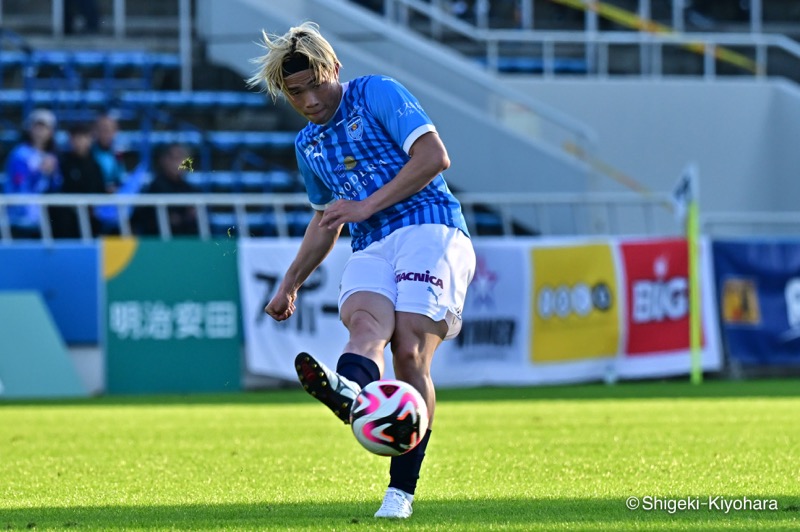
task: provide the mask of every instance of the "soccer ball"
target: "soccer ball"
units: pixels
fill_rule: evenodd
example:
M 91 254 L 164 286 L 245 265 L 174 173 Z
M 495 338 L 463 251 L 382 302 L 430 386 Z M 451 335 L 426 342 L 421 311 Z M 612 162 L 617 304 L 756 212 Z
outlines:
M 416 389 L 408 383 L 397 380 L 379 380 L 366 385 L 355 399 L 351 408 L 350 419 L 351 428 L 358 442 L 370 452 L 383 456 L 396 456 L 406 453 L 415 447 L 425 435 L 428 425 L 428 413 L 425 401 Z

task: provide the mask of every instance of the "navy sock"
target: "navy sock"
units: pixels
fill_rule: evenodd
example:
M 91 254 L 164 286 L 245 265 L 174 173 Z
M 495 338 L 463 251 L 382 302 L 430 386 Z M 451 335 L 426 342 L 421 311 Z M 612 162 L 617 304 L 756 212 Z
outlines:
M 428 429 L 425 435 L 419 444 L 413 449 L 407 453 L 397 456 L 391 458 L 389 487 L 400 489 L 412 495 L 414 494 L 428 442 L 432 431 Z
M 360 385 L 362 388 L 371 382 L 379 380 L 381 376 L 378 365 L 372 360 L 364 356 L 352 353 L 345 353 L 340 356 L 337 365 L 336 372 L 340 375 Z

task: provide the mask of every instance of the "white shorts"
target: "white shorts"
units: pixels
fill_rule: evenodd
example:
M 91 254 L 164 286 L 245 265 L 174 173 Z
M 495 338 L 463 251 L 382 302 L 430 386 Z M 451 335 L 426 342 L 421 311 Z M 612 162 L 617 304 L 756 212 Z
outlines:
M 461 329 L 461 316 L 468 286 L 474 274 L 476 258 L 471 241 L 463 232 L 458 229 L 439 224 L 423 224 L 401 228 L 380 241 L 374 242 L 364 249 L 353 253 L 345 265 L 339 292 L 339 310 L 349 296 L 362 290 L 382 294 L 394 303 L 395 310 L 425 315 L 436 321 L 447 320 L 448 329 L 445 340 L 455 337 Z

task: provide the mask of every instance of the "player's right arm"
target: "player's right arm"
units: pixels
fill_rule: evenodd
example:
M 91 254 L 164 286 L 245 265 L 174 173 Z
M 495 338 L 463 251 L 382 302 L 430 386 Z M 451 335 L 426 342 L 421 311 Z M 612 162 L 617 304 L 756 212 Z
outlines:
M 342 230 L 342 225 L 332 229 L 319 226 L 323 211 L 316 210 L 307 228 L 296 257 L 288 269 L 274 296 L 266 307 L 265 312 L 278 322 L 288 319 L 293 313 L 295 309 L 294 303 L 299 289 L 305 281 L 327 256 L 333 248 Z

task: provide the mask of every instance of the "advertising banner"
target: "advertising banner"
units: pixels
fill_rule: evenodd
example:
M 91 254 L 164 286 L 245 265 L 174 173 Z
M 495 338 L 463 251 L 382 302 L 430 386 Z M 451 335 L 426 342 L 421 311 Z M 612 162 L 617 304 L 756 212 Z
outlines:
M 669 376 L 689 373 L 691 366 L 691 354 L 689 336 L 689 274 L 687 241 L 683 239 L 659 239 L 637 240 L 627 239 L 620 242 L 619 249 L 625 296 L 624 339 L 621 357 L 616 361 L 615 374 L 622 378 L 640 378 Z M 716 301 L 709 243 L 702 240 L 700 247 L 700 261 L 701 339 L 700 366 L 702 370 L 715 371 L 722 368 L 722 360 L 715 306 Z
M 626 308 L 626 324 L 627 330 L 625 351 L 629 356 L 689 349 L 689 279 L 687 242 L 683 239 L 623 243 L 620 246 L 626 280 L 626 296 L 629 303 Z
M 288 320 L 277 323 L 263 312 L 296 254 L 300 240 L 271 241 L 260 239 L 241 239 L 238 251 L 248 369 L 254 373 L 292 380 L 297 379 L 292 360 L 299 351 L 311 352 L 328 366 L 334 367 L 349 336 L 338 315 L 338 286 L 344 266 L 351 253 L 348 240 L 340 241 L 318 270 L 313 273 L 298 295 L 296 313 Z M 437 383 L 445 386 L 506 382 L 528 363 L 528 301 L 521 295 L 529 293 L 527 248 L 506 243 L 476 244 L 477 268 L 465 304 L 461 334 L 453 340 L 444 342 L 433 361 L 432 372 Z M 387 348 L 385 378 L 392 378 L 391 353 Z
M 351 251 L 348 240 L 341 239 L 324 262 L 309 278 L 299 291 L 295 312 L 291 318 L 282 322 L 276 322 L 263 311 L 274 295 L 283 276 L 295 257 L 301 239 L 264 240 L 266 239 L 239 239 L 238 261 L 244 329 L 246 341 L 246 357 L 248 368 L 251 372 L 295 381 L 294 358 L 298 352 L 309 352 L 333 369 L 348 339 L 347 331 L 339 319 L 338 310 L 338 289 L 342 271 Z
M 537 246 L 530 250 L 534 283 L 531 302 L 532 316 L 530 326 L 532 333 L 531 356 L 533 363 L 548 363 L 612 357 L 619 351 L 619 329 L 616 269 L 611 246 L 607 243 L 587 243 L 582 245 Z
M 107 238 L 102 244 L 104 278 L 106 282 L 105 335 L 107 389 L 108 393 L 148 393 L 238 391 L 241 387 L 241 337 L 235 242 L 226 240 L 203 241 L 195 240 L 174 240 L 167 242 L 126 238 Z
M 530 292 L 530 279 L 528 263 L 528 250 L 526 246 L 513 245 L 506 241 L 482 239 L 474 243 L 476 254 L 476 270 L 468 290 L 462 316 L 463 320 L 461 333 L 454 339 L 443 343 L 434 358 L 431 370 L 435 383 L 442 385 L 472 385 L 506 383 L 518 377 L 521 368 L 528 368 L 529 322 L 529 307 L 527 298 L 522 296 Z M 523 375 L 523 379 L 531 379 L 530 375 Z
M 56 242 L 48 244 L 15 242 L 13 246 L 0 246 L 0 291 L 34 291 L 40 294 L 52 316 L 63 339 L 68 344 L 81 344 L 94 345 L 99 343 L 100 299 L 99 255 L 98 246 L 94 244 Z
M 731 359 L 750 365 L 775 365 L 800 364 L 800 241 L 715 241 L 713 248 L 722 333 Z
M 661 240 L 652 242 L 573 239 L 482 239 L 474 240 L 477 264 L 464 309 L 461 335 L 442 344 L 432 362 L 432 375 L 438 386 L 555 384 L 614 378 L 635 378 L 687 374 L 690 368 L 686 298 L 686 245 L 681 241 Z M 243 239 L 238 251 L 248 369 L 254 373 L 295 380 L 294 357 L 298 352 L 309 351 L 333 368 L 347 341 L 347 332 L 338 317 L 338 283 L 350 250 L 346 241 L 339 242 L 318 271 L 313 274 L 299 294 L 296 313 L 288 320 L 277 323 L 263 312 L 296 254 L 300 241 Z M 703 291 L 704 334 L 703 368 L 719 370 L 720 364 L 708 252 L 703 254 L 705 281 Z M 390 349 L 386 349 L 386 378 L 392 377 Z

